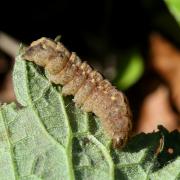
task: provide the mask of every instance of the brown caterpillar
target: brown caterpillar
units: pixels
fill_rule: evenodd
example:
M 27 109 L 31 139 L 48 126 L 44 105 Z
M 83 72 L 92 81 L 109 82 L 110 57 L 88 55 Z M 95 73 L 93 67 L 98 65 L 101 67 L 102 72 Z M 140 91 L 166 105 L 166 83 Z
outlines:
M 103 79 L 102 75 L 98 72 L 90 67 L 86 62 L 82 62 L 78 56 L 74 52 L 70 53 L 60 42 L 56 42 L 50 39 L 44 37 L 33 42 L 30 46 L 26 48 L 22 56 L 26 60 L 35 62 L 37 65 L 42 66 L 48 71 L 49 75 L 49 79 L 54 83 L 63 85 L 62 91 L 63 95 L 73 95 L 75 104 L 80 107 L 86 112 L 92 112 L 100 118 L 105 129 L 109 136 L 113 139 L 113 143 L 115 147 L 123 147 L 126 143 L 129 137 L 132 126 L 131 112 L 126 98 L 123 93 L 114 88 L 108 80 Z

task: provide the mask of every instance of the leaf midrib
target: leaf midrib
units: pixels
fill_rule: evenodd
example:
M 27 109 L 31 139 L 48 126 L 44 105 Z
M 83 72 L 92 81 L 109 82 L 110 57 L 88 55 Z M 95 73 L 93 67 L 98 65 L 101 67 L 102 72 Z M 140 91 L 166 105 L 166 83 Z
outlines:
M 31 96 L 31 94 L 29 90 L 30 88 L 28 78 L 27 65 L 28 64 L 24 62 L 25 64 L 25 76 L 26 88 L 27 88 L 29 104 L 28 104 L 32 109 L 34 113 L 38 119 L 41 126 L 45 134 L 49 137 L 52 142 L 64 151 L 66 155 L 67 161 L 68 167 L 69 165 L 68 169 L 70 172 L 69 174 L 70 180 L 74 180 L 74 172 L 72 162 L 71 148 L 70 147 L 72 139 L 71 130 L 69 124 L 69 123 L 68 124 L 68 144 L 66 148 L 63 146 L 52 137 L 47 131 L 42 122 L 38 112 L 35 110 Z M 57 97 L 61 97 L 59 99 L 61 105 L 62 105 L 64 113 L 66 120 L 66 122 L 70 122 L 69 121 L 67 116 L 67 113 L 65 109 L 64 103 L 61 102 L 64 102 L 62 98 L 59 93 L 59 96 Z M 35 71 L 37 70 L 33 67 L 33 68 Z M 44 78 L 42 75 L 41 78 Z

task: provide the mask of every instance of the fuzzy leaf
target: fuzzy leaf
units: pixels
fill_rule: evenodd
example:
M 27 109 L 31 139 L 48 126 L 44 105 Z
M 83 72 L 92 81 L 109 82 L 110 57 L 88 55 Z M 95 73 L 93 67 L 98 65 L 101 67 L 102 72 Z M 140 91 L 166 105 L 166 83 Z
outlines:
M 62 97 L 61 92 L 61 87 L 52 85 L 47 79 L 41 69 L 32 63 L 23 61 L 19 55 L 16 61 L 13 75 L 15 92 L 18 101 L 22 107 L 20 108 L 14 103 L 7 105 L 0 106 L 0 179 L 5 180 L 13 180 L 17 179 L 24 180 L 38 180 L 42 179 L 49 180 L 80 179 L 92 180 L 96 179 L 100 180 L 127 179 L 139 180 L 152 179 L 178 179 L 180 176 L 180 169 L 179 146 L 177 146 L 178 151 L 177 155 L 171 159 L 172 163 L 166 163 L 162 166 L 156 152 L 162 132 L 147 134 L 140 134 L 132 138 L 126 147 L 122 150 L 112 149 L 110 140 L 106 135 L 101 127 L 100 120 L 91 114 L 82 112 L 81 110 L 75 107 L 71 97 Z

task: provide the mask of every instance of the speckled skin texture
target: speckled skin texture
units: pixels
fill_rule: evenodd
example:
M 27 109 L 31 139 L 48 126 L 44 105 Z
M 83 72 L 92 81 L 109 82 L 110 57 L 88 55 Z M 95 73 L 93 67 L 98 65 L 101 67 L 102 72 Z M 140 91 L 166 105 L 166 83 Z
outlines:
M 92 69 L 86 62 L 82 62 L 78 56 L 74 53 L 70 53 L 60 42 L 56 42 L 50 39 L 46 38 L 42 38 L 36 41 L 35 41 L 28 47 L 26 49 L 23 55 L 23 59 L 30 61 L 32 61 L 38 65 L 44 67 L 48 71 L 49 75 L 49 80 L 54 83 L 63 85 L 62 91 L 63 95 L 73 95 L 75 104 L 79 107 L 86 112 L 92 112 L 100 118 L 105 129 L 109 136 L 113 139 L 113 143 L 115 147 L 123 147 L 126 143 L 129 137 L 132 127 L 132 120 L 131 113 L 128 102 L 126 98 L 123 93 L 114 88 L 108 80 L 103 79 L 102 75 L 98 72 Z

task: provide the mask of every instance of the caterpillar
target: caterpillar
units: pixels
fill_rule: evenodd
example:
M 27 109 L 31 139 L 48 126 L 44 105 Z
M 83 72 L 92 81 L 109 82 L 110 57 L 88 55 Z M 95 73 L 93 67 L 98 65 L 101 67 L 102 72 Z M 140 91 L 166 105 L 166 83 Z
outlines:
M 82 62 L 80 58 L 73 52 L 69 52 L 62 43 L 54 41 L 48 38 L 43 37 L 36 41 L 32 42 L 30 46 L 25 48 L 22 58 L 26 60 L 31 61 L 40 66 L 44 67 L 47 71 L 49 75 L 49 80 L 53 83 L 62 85 L 62 93 L 64 96 L 71 95 L 75 96 L 73 100 L 76 106 L 80 107 L 83 111 L 88 112 L 92 112 L 99 117 L 106 132 L 112 140 L 114 148 L 122 148 L 126 144 L 128 139 L 129 139 L 132 128 L 132 116 L 128 102 L 127 98 L 122 92 L 117 90 L 108 80 L 104 79 L 102 75 L 85 62 Z

